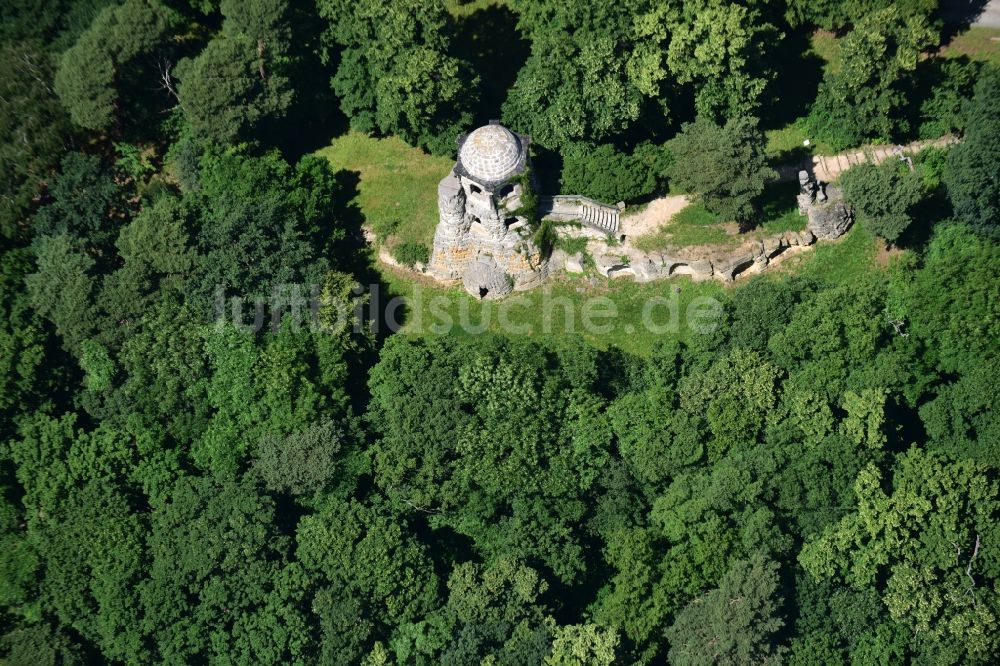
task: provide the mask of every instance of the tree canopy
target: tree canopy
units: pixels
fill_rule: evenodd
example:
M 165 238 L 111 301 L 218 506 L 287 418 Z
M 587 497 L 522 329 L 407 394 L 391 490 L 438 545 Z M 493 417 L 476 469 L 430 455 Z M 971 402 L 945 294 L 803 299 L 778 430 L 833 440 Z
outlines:
M 997 241 L 1000 79 L 985 42 L 954 58 L 964 39 L 936 51 L 944 6 L 931 0 L 540 1 L 10 0 L 0 10 L 0 402 L 0 664 L 308 664 L 417 665 L 886 664 L 1000 664 L 1000 415 L 1000 246 Z M 723 285 L 678 275 L 653 285 L 598 278 L 586 257 L 597 245 L 570 222 L 556 249 L 582 256 L 584 275 L 562 277 L 504 303 L 478 302 L 419 273 L 433 228 L 435 186 L 453 158 L 456 135 L 501 114 L 510 127 L 532 135 L 531 197 L 560 192 L 649 206 L 657 237 L 726 230 L 710 252 L 719 267 L 758 247 L 781 264 Z M 836 181 L 859 221 L 841 240 L 806 247 L 792 182 L 780 184 L 813 149 L 938 137 L 949 130 L 959 139 L 880 166 L 852 165 Z M 610 303 L 618 310 L 609 333 L 548 329 L 551 319 Z M 650 310 L 674 303 L 691 312 L 712 305 L 712 325 L 652 331 Z M 666 192 L 695 199 L 691 218 L 653 219 Z M 600 239 L 601 253 L 631 266 L 634 237 Z M 481 332 L 420 326 L 427 314 L 479 320 Z M 681 270 L 688 249 L 649 257 Z M 527 335 L 503 322 L 521 316 L 544 325 Z M 405 266 L 385 267 L 386 251 Z

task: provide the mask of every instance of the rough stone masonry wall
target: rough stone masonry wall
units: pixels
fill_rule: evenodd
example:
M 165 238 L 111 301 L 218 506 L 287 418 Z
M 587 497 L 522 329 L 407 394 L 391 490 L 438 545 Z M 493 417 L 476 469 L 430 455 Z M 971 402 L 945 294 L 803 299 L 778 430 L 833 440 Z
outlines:
M 593 240 L 588 243 L 588 249 L 593 259 L 597 272 L 606 277 L 632 276 L 637 282 L 648 282 L 686 274 L 696 281 L 715 279 L 725 282 L 732 282 L 738 275 L 757 273 L 766 269 L 778 256 L 812 245 L 817 239 L 809 229 L 802 231 L 779 234 L 746 245 L 735 252 L 695 255 L 664 252 L 644 252 L 632 247 L 608 245 L 606 241 Z M 556 250 L 550 261 L 551 271 L 563 270 L 579 273 L 584 272 L 582 254 L 569 255 Z
M 514 229 L 504 229 L 499 233 L 476 233 L 477 229 L 472 227 L 472 216 L 468 210 L 466 197 L 458 176 L 452 172 L 440 182 L 438 193 L 440 220 L 435 232 L 432 253 L 427 272 L 438 280 L 448 283 L 458 283 L 474 264 L 481 261 L 491 261 L 512 279 L 514 290 L 524 290 L 536 286 L 548 276 L 548 262 L 542 258 L 540 251 L 530 237 Z

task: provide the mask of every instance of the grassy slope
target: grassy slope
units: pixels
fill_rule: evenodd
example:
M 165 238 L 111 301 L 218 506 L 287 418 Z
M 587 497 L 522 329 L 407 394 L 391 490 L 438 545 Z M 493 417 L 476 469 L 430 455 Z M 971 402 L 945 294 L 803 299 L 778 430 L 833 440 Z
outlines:
M 354 131 L 333 140 L 329 147 L 317 151 L 317 155 L 327 158 L 336 170 L 342 169 L 359 173 L 359 193 L 355 202 L 364 214 L 366 223 L 378 232 L 385 229 L 395 228 L 389 242 L 418 242 L 430 248 L 438 218 L 437 201 L 437 183 L 454 166 L 451 158 L 431 156 L 395 137 L 378 139 Z
M 711 298 L 723 303 L 731 289 L 739 289 L 751 279 L 782 279 L 790 273 L 813 276 L 830 283 L 842 284 L 856 281 L 860 275 L 883 270 L 876 260 L 878 242 L 865 230 L 857 226 L 839 241 L 821 243 L 807 251 L 791 256 L 760 276 L 738 280 L 731 288 L 715 281 L 695 283 L 685 276 L 641 285 L 626 278 L 608 281 L 599 277 L 593 284 L 585 276 L 563 275 L 554 278 L 541 288 L 516 294 L 501 302 L 482 302 L 470 297 L 457 287 L 444 287 L 423 279 L 415 282 L 409 274 L 380 267 L 387 292 L 406 300 L 403 334 L 418 335 L 441 334 L 440 321 L 455 323 L 447 329 L 450 335 L 469 336 L 477 334 L 456 323 L 465 321 L 491 332 L 525 335 L 541 341 L 555 341 L 578 334 L 597 348 L 617 347 L 631 353 L 647 355 L 657 340 L 667 337 L 687 341 L 697 334 L 689 327 L 688 309 L 694 299 Z M 582 326 L 582 312 L 588 301 L 599 298 L 612 303 L 617 316 L 606 321 L 611 330 L 590 332 Z M 667 303 L 676 298 L 678 317 L 677 326 L 667 331 L 650 331 L 644 324 L 644 308 L 651 299 L 658 299 L 652 310 L 653 321 L 658 324 L 666 322 L 669 312 Z M 527 327 L 527 332 L 509 330 L 498 322 L 501 308 L 506 310 L 508 319 L 514 326 Z M 566 323 L 567 303 L 574 314 L 570 324 Z
M 504 301 L 511 323 L 530 326 L 532 338 L 553 340 L 578 334 L 599 348 L 615 346 L 634 353 L 647 354 L 658 337 L 666 336 L 687 340 L 692 334 L 685 315 L 688 306 L 695 297 L 713 297 L 724 300 L 728 288 L 716 282 L 694 283 L 685 277 L 639 285 L 626 278 L 608 281 L 599 277 L 593 284 L 585 277 L 564 275 L 553 279 L 543 288 L 518 294 Z M 401 221 L 395 235 L 400 239 L 429 243 L 437 221 L 436 184 L 452 165 L 451 159 L 430 156 L 394 138 L 377 139 L 351 132 L 316 153 L 329 159 L 336 168 L 359 172 L 360 182 L 356 202 L 369 225 L 396 219 Z M 377 265 L 384 283 L 383 308 L 386 296 L 403 296 L 407 310 L 403 332 L 419 336 L 437 332 L 430 326 L 442 319 L 435 314 L 444 313 L 452 322 L 467 321 L 478 324 L 489 311 L 487 330 L 503 331 L 498 319 L 500 303 L 483 303 L 467 296 L 460 288 L 440 286 L 425 278 Z M 813 250 L 789 258 L 778 268 L 757 279 L 777 279 L 788 271 L 810 274 L 835 282 L 850 281 L 863 272 L 876 270 L 874 238 L 857 227 L 838 243 L 822 243 Z M 804 223 L 795 210 L 794 193 L 773 189 L 765 207 L 769 221 L 755 233 L 763 234 L 802 227 Z M 653 298 L 677 299 L 680 321 L 675 331 L 653 333 L 643 326 L 643 304 Z M 593 297 L 605 297 L 613 303 L 618 316 L 610 321 L 610 330 L 604 333 L 583 331 L 581 314 L 585 303 Z M 690 240 L 698 240 L 697 234 L 722 233 L 717 227 L 709 231 L 697 228 L 706 212 L 690 214 Z M 556 298 L 569 303 L 575 314 L 572 327 L 565 324 L 565 307 Z M 653 311 L 655 320 L 661 323 L 668 313 L 662 304 Z M 450 328 L 453 335 L 471 335 L 458 326 Z M 543 313 L 547 310 L 556 313 L 547 325 Z M 544 307 L 547 301 L 555 307 Z
M 955 36 L 950 42 L 941 49 L 941 54 L 945 57 L 956 57 L 964 55 L 972 59 L 1000 65 L 1000 29 L 992 28 L 973 27 L 968 30 Z
M 404 298 L 408 307 L 403 332 L 414 335 L 437 334 L 442 320 L 455 324 L 446 329 L 450 335 L 469 336 L 477 333 L 459 321 L 482 327 L 488 331 L 553 341 L 579 335 L 597 348 L 617 347 L 636 354 L 647 354 L 657 339 L 666 336 L 687 341 L 693 333 L 688 325 L 688 308 L 696 297 L 724 299 L 725 287 L 716 282 L 694 283 L 687 278 L 638 285 L 629 279 L 607 281 L 602 277 L 593 285 L 585 277 L 569 275 L 556 276 L 540 288 L 515 294 L 500 302 L 483 302 L 472 298 L 459 288 L 447 288 L 421 280 L 418 285 L 404 273 L 384 268 L 383 275 L 388 291 Z M 667 300 L 654 302 L 651 312 L 652 321 L 658 325 L 668 322 L 670 299 L 676 299 L 678 317 L 676 326 L 666 331 L 649 330 L 643 325 L 645 304 L 654 298 Z M 615 317 L 592 320 L 609 329 L 588 331 L 583 323 L 585 308 L 615 313 Z M 505 311 L 506 320 L 513 326 L 504 325 L 501 320 L 501 310 Z
M 635 245 L 645 251 L 665 250 L 669 248 L 699 245 L 716 245 L 733 248 L 749 238 L 761 238 L 787 231 L 800 231 L 806 228 L 806 218 L 798 213 L 796 198 L 798 187 L 796 183 L 771 185 L 766 189 L 762 206 L 762 224 L 747 234 L 728 235 L 723 226 L 724 220 L 709 211 L 701 204 L 691 204 L 675 216 L 669 226 L 637 239 Z

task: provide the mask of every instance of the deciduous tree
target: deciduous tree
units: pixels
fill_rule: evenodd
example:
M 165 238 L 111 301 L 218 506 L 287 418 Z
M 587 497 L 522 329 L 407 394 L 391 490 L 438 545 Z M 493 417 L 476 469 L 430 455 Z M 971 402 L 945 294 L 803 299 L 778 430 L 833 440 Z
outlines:
M 737 117 L 729 120 L 721 127 L 705 117 L 684 125 L 683 130 L 669 145 L 674 159 L 670 180 L 680 190 L 699 196 L 710 210 L 739 223 L 742 229 L 751 226 L 758 214 L 758 200 L 767 182 L 775 177 L 775 173 L 767 164 L 764 154 L 764 138 L 758 127 L 758 121 L 750 117 Z
M 673 28 L 667 58 L 669 69 L 679 83 L 692 83 L 695 88 L 695 106 L 699 115 L 722 122 L 726 119 L 758 114 L 767 87 L 774 75 L 765 63 L 768 48 L 773 48 L 783 36 L 776 27 L 767 21 L 753 2 L 749 6 L 717 0 L 700 0 L 683 4 L 682 17 Z
M 357 130 L 395 134 L 414 144 L 427 147 L 436 152 L 453 152 L 456 135 L 472 120 L 468 111 L 475 99 L 477 80 L 450 52 L 446 9 L 440 1 L 406 0 L 388 3 L 377 0 L 322 0 L 318 5 L 320 14 L 331 23 L 324 36 L 329 49 L 340 49 L 338 69 L 332 83 L 343 111 Z
M 966 129 L 964 141 L 950 150 L 945 178 L 949 194 L 957 217 L 984 233 L 996 237 L 1000 215 L 1000 176 L 995 166 L 1000 158 L 1000 113 L 995 102 L 1000 94 L 1000 71 L 986 69 L 977 84 L 972 102 L 966 108 Z
M 148 56 L 164 46 L 180 19 L 176 12 L 156 0 L 127 0 L 123 4 L 106 8 L 95 18 L 93 23 L 63 55 L 55 79 L 55 89 L 76 125 L 92 130 L 110 130 L 122 119 L 121 109 L 155 81 L 156 70 L 144 65 L 140 56 Z
M 759 554 L 748 560 L 736 561 L 721 580 L 718 588 L 693 601 L 675 615 L 674 623 L 665 632 L 670 643 L 669 658 L 671 663 L 679 665 L 712 663 L 725 664 L 767 663 L 778 660 L 782 651 L 776 644 L 776 633 L 784 623 L 779 614 L 779 606 L 777 565 Z
M 845 148 L 873 138 L 891 140 L 909 129 L 905 111 L 907 100 L 905 93 L 910 78 L 917 67 L 922 52 L 936 43 L 937 36 L 924 15 L 906 13 L 894 4 L 878 11 L 865 13 L 842 45 L 842 67 L 826 75 L 810 118 L 812 129 L 837 148 Z

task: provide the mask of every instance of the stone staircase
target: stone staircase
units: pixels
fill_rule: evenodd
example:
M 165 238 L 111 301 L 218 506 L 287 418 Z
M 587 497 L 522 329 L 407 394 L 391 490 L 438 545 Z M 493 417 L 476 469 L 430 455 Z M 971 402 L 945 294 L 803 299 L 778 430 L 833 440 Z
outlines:
M 566 221 L 577 220 L 588 226 L 610 235 L 616 234 L 620 226 L 621 209 L 583 196 L 575 195 L 558 195 L 551 197 L 541 197 L 539 201 L 539 211 L 542 217 L 559 221 Z
M 610 234 L 618 233 L 620 212 L 616 207 L 601 205 L 595 205 L 591 203 L 583 203 L 580 220 L 584 223 L 597 228 Z

